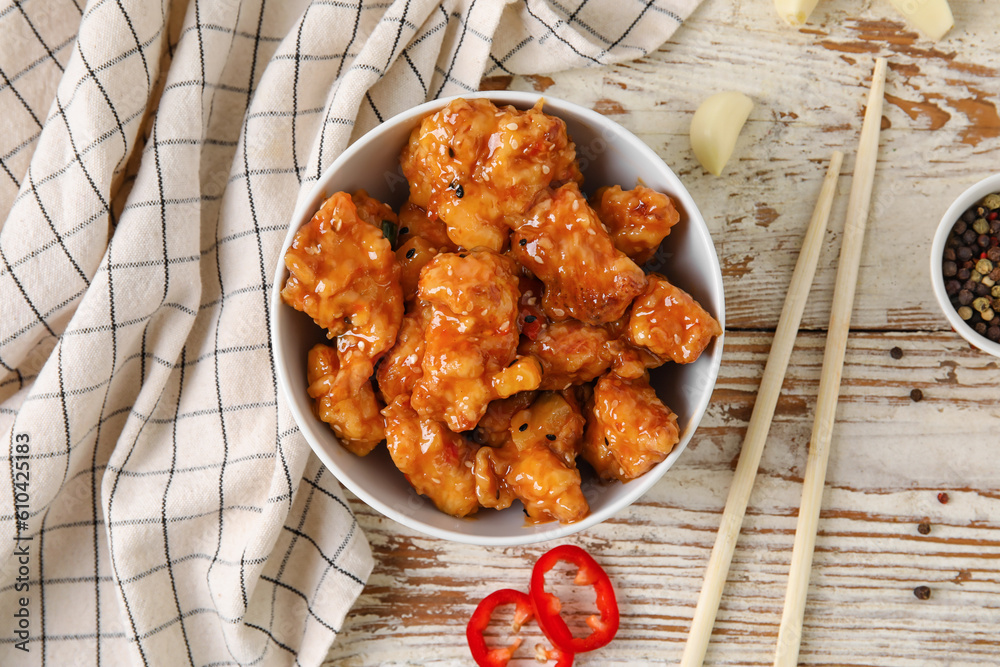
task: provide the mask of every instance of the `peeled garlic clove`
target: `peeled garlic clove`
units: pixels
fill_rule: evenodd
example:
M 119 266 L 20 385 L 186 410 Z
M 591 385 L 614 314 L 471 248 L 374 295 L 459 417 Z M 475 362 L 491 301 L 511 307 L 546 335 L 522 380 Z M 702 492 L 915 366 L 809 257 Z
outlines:
M 947 0 L 890 0 L 890 2 L 909 22 L 935 41 L 941 40 L 954 24 L 953 16 Z
M 744 94 L 737 92 L 722 92 L 709 97 L 698 108 L 693 116 L 690 128 L 690 137 L 691 145 L 697 159 L 705 169 L 716 176 L 720 175 L 732 153 L 741 130 L 753 108 L 753 101 Z
M 789 25 L 796 26 L 801 26 L 807 21 L 809 16 L 817 4 L 819 0 L 775 0 L 775 7 L 778 13 Z

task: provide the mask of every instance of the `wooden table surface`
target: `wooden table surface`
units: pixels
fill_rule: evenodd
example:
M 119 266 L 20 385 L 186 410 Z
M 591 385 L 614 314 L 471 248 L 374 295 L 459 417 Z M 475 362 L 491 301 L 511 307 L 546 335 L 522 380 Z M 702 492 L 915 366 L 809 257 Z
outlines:
M 927 262 L 932 234 L 947 205 L 965 188 L 999 169 L 1000 123 L 997 108 L 1000 45 L 995 0 L 951 0 L 957 27 L 937 45 L 907 27 L 885 0 L 823 0 L 806 28 L 790 29 L 777 19 L 770 0 L 705 0 L 690 19 L 659 51 L 632 63 L 547 76 L 486 79 L 483 86 L 542 91 L 606 113 L 646 141 L 682 178 L 707 220 L 722 264 L 727 311 L 724 359 L 711 405 L 685 454 L 647 495 L 612 519 L 563 541 L 587 547 L 606 567 L 621 594 L 622 628 L 610 647 L 578 657 L 576 665 L 676 664 L 680 657 L 794 261 L 832 149 L 847 154 L 827 238 L 732 567 L 706 661 L 710 665 L 770 665 L 782 608 L 853 160 L 874 55 L 890 58 L 879 160 L 805 618 L 800 661 L 809 665 L 1000 665 L 1000 392 L 997 359 L 974 350 L 950 329 L 932 295 Z M 463 631 L 475 603 L 495 588 L 526 585 L 532 562 L 553 543 L 507 548 L 465 546 L 423 536 L 383 517 L 352 496 L 352 504 L 373 548 L 376 567 L 328 657 L 327 666 L 472 665 Z M 757 103 L 723 178 L 711 177 L 694 161 L 686 134 L 691 116 L 701 99 L 719 90 L 743 90 Z M 913 595 L 917 585 L 931 588 L 927 601 Z

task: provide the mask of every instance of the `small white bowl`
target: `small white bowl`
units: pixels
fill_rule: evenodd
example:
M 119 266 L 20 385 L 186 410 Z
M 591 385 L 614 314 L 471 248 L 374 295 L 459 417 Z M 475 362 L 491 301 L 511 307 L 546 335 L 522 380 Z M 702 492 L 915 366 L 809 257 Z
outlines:
M 504 511 L 481 509 L 475 516 L 460 519 L 439 512 L 429 500 L 417 495 L 394 466 L 384 445 L 362 459 L 342 448 L 329 427 L 315 417 L 307 391 L 305 360 L 309 347 L 326 339 L 323 332 L 306 316 L 281 303 L 280 291 L 289 275 L 282 259 L 297 230 L 310 219 L 325 197 L 337 191 L 364 188 L 374 197 L 398 208 L 407 198 L 408 188 L 397 159 L 413 128 L 426 116 L 444 107 L 451 98 L 431 101 L 393 117 L 356 141 L 326 170 L 303 205 L 294 213 L 275 275 L 271 297 L 272 327 L 278 378 L 293 415 L 311 447 L 342 484 L 375 509 L 406 526 L 434 537 L 478 545 L 517 545 L 559 538 L 595 525 L 631 504 L 661 478 L 688 445 L 712 395 L 722 356 L 722 338 L 715 340 L 695 363 L 684 365 L 669 364 L 652 372 L 653 383 L 662 399 L 678 414 L 682 439 L 669 456 L 647 474 L 626 484 L 601 484 L 585 477 L 582 487 L 592 510 L 584 520 L 571 524 L 527 524 L 518 504 Z M 698 300 L 724 326 L 724 298 L 721 272 L 715 249 L 702 215 L 679 179 L 648 146 L 622 127 L 598 113 L 561 100 L 545 97 L 545 111 L 563 119 L 577 147 L 588 193 L 602 185 L 620 184 L 627 189 L 639 182 L 672 196 L 682 216 L 656 257 L 669 259 L 659 271 Z M 461 96 L 466 98 L 487 97 L 497 104 L 528 109 L 543 96 L 520 92 L 489 92 Z
M 930 256 L 930 273 L 933 291 L 942 311 L 954 330 L 973 346 L 994 356 L 1000 357 L 1000 344 L 980 335 L 961 318 L 952 304 L 946 292 L 942 264 L 946 241 L 952 228 L 964 212 L 990 194 L 1000 192 L 1000 173 L 986 178 L 969 188 L 958 197 L 946 211 L 938 227 L 933 240 Z

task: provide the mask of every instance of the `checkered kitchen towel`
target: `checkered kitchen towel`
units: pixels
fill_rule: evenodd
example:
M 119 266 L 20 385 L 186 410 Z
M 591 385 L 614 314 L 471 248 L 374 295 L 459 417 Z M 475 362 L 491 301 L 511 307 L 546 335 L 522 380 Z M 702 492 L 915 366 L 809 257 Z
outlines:
M 0 459 L 0 665 L 318 665 L 373 567 L 369 548 L 336 482 L 311 454 L 277 391 L 267 305 L 270 282 L 293 206 L 350 140 L 396 113 L 432 97 L 476 90 L 483 75 L 549 71 L 633 59 L 659 46 L 699 0 L 311 0 L 46 0 L 0 1 Z

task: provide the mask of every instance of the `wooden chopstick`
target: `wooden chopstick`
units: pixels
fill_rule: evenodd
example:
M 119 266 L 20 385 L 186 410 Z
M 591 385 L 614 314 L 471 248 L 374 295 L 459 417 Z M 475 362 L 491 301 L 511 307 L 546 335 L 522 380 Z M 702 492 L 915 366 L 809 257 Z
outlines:
M 789 580 L 774 662 L 775 667 L 795 667 L 798 659 L 804 608 L 806 599 L 829 455 L 829 448 L 835 417 L 857 280 L 875 172 L 882 115 L 884 85 L 887 64 L 885 58 L 877 58 L 861 134 L 848 205 L 819 389 L 791 563 Z
M 741 526 L 749 500 L 764 446 L 814 275 L 844 156 L 836 150 L 831 157 L 829 166 L 799 254 L 767 361 L 714 547 L 681 663 L 682 667 L 699 667 L 704 659 Z

